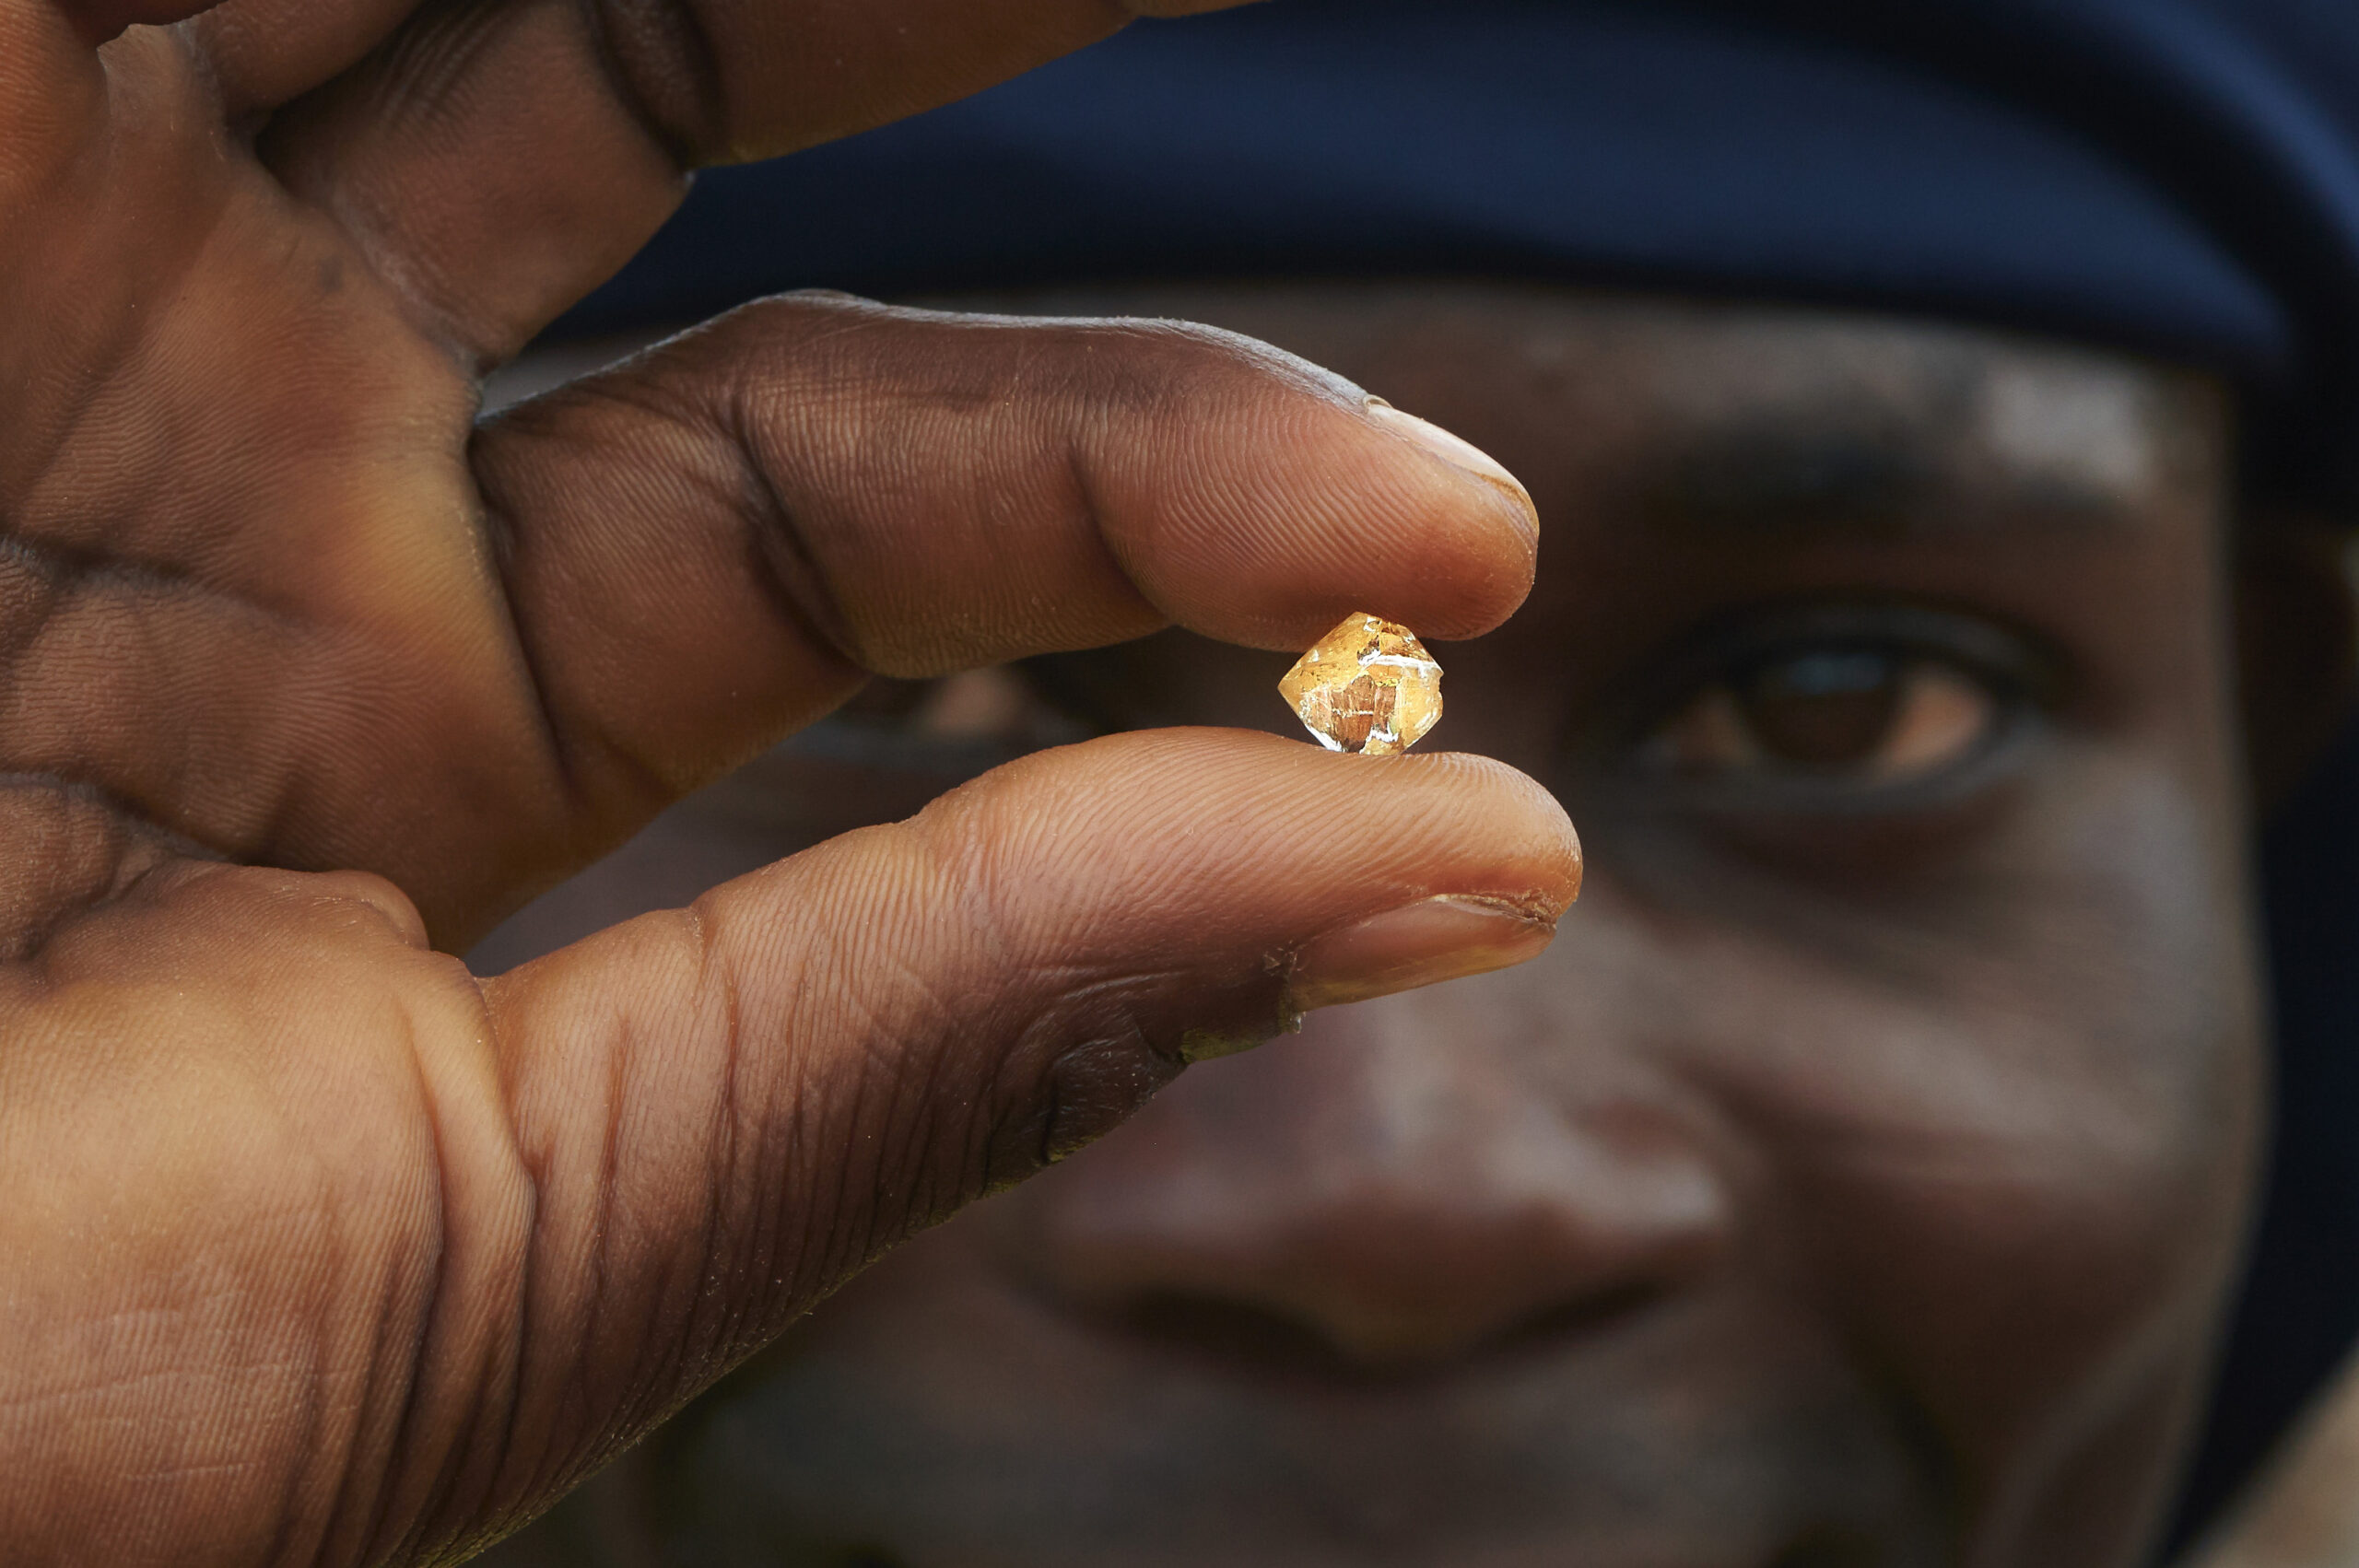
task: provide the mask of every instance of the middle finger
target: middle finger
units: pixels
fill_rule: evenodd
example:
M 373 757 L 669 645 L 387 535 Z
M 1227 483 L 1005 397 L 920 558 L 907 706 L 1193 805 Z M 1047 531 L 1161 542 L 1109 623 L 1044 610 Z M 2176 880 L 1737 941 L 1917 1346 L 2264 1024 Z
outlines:
M 424 326 L 483 364 L 498 363 L 616 270 L 653 233 L 682 198 L 689 169 L 775 156 L 855 133 L 963 96 L 1108 35 L 1136 13 L 1215 10 L 1238 0 L 1014 0 L 984 6 L 959 0 L 687 0 L 586 5 L 574 0 L 429 5 L 360 65 L 286 109 L 272 122 L 262 152 L 293 191 L 334 213 L 419 311 Z

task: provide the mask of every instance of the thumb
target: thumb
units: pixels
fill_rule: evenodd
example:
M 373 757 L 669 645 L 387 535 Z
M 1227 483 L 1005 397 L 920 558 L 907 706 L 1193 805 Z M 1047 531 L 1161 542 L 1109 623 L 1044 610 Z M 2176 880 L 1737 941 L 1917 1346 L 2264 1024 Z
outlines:
M 537 1194 L 522 1315 L 525 1352 L 512 1420 L 478 1422 L 510 1440 L 503 1465 L 562 1485 L 673 1408 L 899 1238 L 1106 1132 L 1185 1065 L 1268 1038 L 1298 1010 L 1517 963 L 1542 950 L 1579 882 L 1579 849 L 1560 807 L 1534 782 L 1471 755 L 1348 758 L 1262 734 L 1198 730 L 1117 736 L 1027 758 L 952 793 L 910 822 L 851 834 L 714 891 L 688 910 L 642 918 L 487 983 L 520 1141 Z

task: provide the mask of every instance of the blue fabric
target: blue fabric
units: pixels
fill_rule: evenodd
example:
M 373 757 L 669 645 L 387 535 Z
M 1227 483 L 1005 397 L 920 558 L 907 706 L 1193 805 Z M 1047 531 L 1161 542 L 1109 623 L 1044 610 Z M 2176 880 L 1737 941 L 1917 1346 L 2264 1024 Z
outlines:
M 710 173 L 670 230 L 575 318 L 584 329 L 665 314 L 684 317 L 777 287 L 818 283 L 884 293 L 1078 278 L 1281 272 L 1496 271 L 1877 300 L 2066 324 L 2222 357 L 2241 372 L 2277 373 L 2292 355 L 2281 311 L 2227 253 L 2164 199 L 2077 142 L 2000 106 L 1866 57 L 1743 34 L 1698 18 L 1564 4 L 1389 5 L 1374 0 L 1298 0 L 1214 18 L 1146 27 L 936 113 L 773 165 Z
M 2236 375 L 2267 411 L 2256 461 L 2270 484 L 2359 496 L 2359 6 L 2296 0 L 1280 0 L 1210 18 L 1151 24 L 958 105 L 776 164 L 708 173 L 679 216 L 628 269 L 560 323 L 567 334 L 693 318 L 766 291 L 818 284 L 875 293 L 1160 275 L 1482 272 L 1899 308 L 2071 333 L 2192 360 Z
M 778 288 L 821 285 L 878 294 L 1121 278 L 1399 274 L 1495 275 L 1896 309 L 2051 332 L 2154 352 L 2225 371 L 2247 389 L 2252 482 L 2349 506 L 2359 499 L 2359 0 L 1282 0 L 1211 18 L 1136 27 L 1108 44 L 933 114 L 772 165 L 706 174 L 678 216 L 631 266 L 560 323 L 561 335 L 687 321 Z M 2189 1484 L 2182 1531 L 2216 1505 L 2352 1339 L 2359 1314 L 2359 729 L 2271 835 L 2264 867 L 2281 1024 L 2282 1122 L 2268 1206 L 2209 1436 Z

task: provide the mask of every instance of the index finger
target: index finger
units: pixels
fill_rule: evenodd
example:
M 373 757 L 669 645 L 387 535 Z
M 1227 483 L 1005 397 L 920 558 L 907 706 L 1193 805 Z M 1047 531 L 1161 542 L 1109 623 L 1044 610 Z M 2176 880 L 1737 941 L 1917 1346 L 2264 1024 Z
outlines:
M 1224 10 L 1238 0 L 489 0 L 460 6 L 390 0 L 0 0 L 0 93 L 1 190 L 15 161 L 50 168 L 105 126 L 108 95 L 97 47 L 129 26 L 194 20 L 186 35 L 202 58 L 193 74 L 181 42 L 116 51 L 117 64 L 149 77 L 202 78 L 193 98 L 264 126 L 256 150 L 295 195 L 333 214 L 406 303 L 420 330 L 481 361 L 498 362 L 620 266 L 678 205 L 690 168 L 770 157 L 857 132 L 968 95 L 1109 35 L 1134 18 Z
M 625 53 L 649 47 L 705 56 L 696 86 L 720 89 L 731 115 L 752 126 L 786 107 L 769 96 L 775 69 L 806 56 L 828 65 L 811 99 L 789 111 L 791 118 L 842 123 L 837 135 L 880 123 L 978 88 L 1107 34 L 1136 17 L 1175 17 L 1227 8 L 1250 0 L 1033 0 L 982 8 L 948 0 L 909 0 L 881 6 L 827 0 L 791 8 L 769 0 L 589 0 L 578 8 Z M 422 7 L 417 0 L 21 0 L 13 21 L 27 40 L 74 38 L 92 50 L 135 25 L 163 26 L 194 19 L 215 79 L 234 112 L 277 107 L 356 65 Z M 41 13 L 65 24 L 53 34 Z
M 807 295 L 766 302 L 491 422 L 477 439 L 475 468 L 494 517 L 522 667 L 531 669 L 557 769 L 593 817 L 633 822 L 839 703 L 870 672 L 911 675 L 1106 644 L 1180 623 L 1213 637 L 1269 648 L 1302 648 L 1352 610 L 1375 610 L 1438 638 L 1472 637 L 1504 620 L 1529 591 L 1537 525 L 1522 487 L 1472 447 L 1377 404 L 1351 384 L 1250 339 L 1180 323 L 964 318 Z

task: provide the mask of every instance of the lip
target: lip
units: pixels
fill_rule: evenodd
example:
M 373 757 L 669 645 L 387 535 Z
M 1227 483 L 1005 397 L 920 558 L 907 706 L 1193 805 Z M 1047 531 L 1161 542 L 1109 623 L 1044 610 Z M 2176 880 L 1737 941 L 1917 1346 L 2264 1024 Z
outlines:
M 1276 1316 L 1231 1307 L 1220 1303 L 1176 1297 L 1153 1301 L 1119 1315 L 1089 1321 L 1085 1330 L 1191 1367 L 1204 1377 L 1245 1380 L 1260 1387 L 1290 1390 L 1440 1392 L 1472 1378 L 1514 1377 L 1522 1368 L 1544 1364 L 1572 1341 L 1595 1340 L 1637 1319 L 1660 1299 L 1658 1291 L 1635 1286 L 1569 1308 L 1552 1310 L 1508 1326 L 1465 1354 L 1436 1355 L 1402 1354 L 1377 1362 L 1346 1354 L 1320 1336 Z

